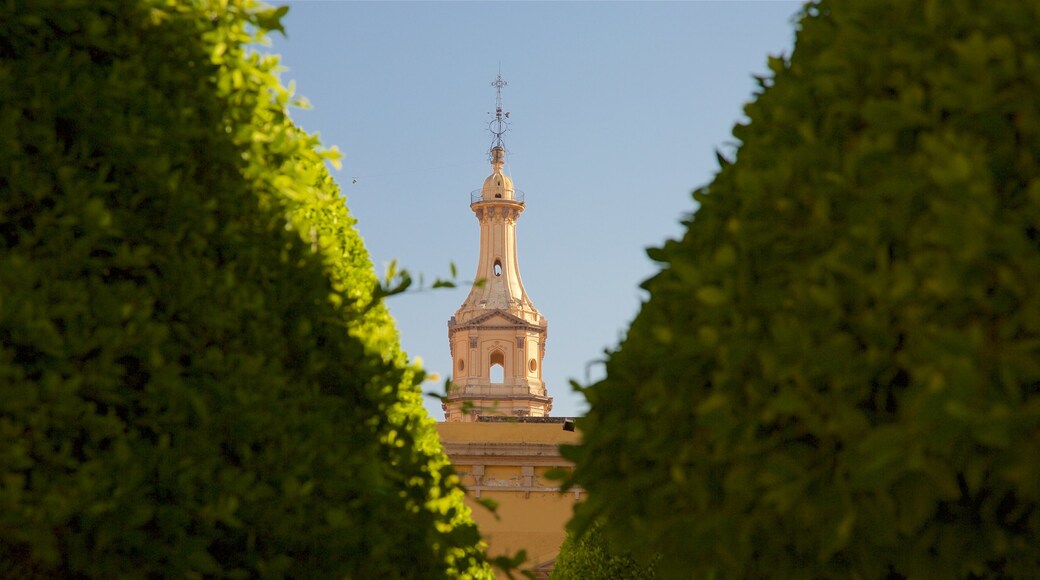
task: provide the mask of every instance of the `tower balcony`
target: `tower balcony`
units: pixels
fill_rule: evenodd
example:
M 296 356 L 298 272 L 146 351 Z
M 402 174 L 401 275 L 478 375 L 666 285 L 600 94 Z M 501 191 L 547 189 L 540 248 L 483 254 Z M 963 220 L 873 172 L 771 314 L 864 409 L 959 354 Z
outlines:
M 482 189 L 472 190 L 470 194 L 471 206 L 479 203 L 496 202 L 504 201 L 516 203 L 520 205 L 525 205 L 525 195 L 523 191 L 519 190 L 512 190 L 512 198 L 504 198 L 484 199 L 482 195 L 483 191 Z

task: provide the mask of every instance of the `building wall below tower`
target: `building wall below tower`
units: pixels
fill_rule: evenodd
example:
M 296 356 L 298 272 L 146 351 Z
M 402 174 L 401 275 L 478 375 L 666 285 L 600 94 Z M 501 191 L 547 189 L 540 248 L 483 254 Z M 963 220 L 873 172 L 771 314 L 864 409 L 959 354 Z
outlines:
M 573 507 L 585 494 L 580 488 L 560 493 L 558 481 L 548 479 L 543 475 L 552 468 L 572 469 L 572 464 L 559 454 L 559 445 L 578 443 L 579 435 L 572 431 L 564 431 L 562 423 L 438 423 L 437 428 L 446 451 L 467 489 L 466 500 L 488 544 L 490 556 L 511 555 L 524 548 L 529 558 L 526 567 L 544 574 L 551 566 L 565 537 L 565 526 L 572 516 Z M 497 516 L 476 501 L 485 498 L 498 502 Z

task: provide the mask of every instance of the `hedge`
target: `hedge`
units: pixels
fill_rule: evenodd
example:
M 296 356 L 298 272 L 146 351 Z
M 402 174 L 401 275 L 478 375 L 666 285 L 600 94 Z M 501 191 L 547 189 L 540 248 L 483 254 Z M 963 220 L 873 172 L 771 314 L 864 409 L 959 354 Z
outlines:
M 720 156 L 721 168 L 711 183 L 693 193 L 700 207 L 685 222 L 684 236 L 650 252 L 662 270 L 643 285 L 650 295 L 618 349 L 610 355 L 605 379 L 585 390 L 591 409 L 581 424 L 583 444 L 566 452 L 578 464 L 572 480 L 590 492 L 572 525 L 578 532 L 597 519 L 607 519 L 604 536 L 642 558 L 660 552 L 662 577 L 1030 577 L 1040 566 L 1040 206 L 1040 4 L 974 1 L 823 0 L 805 5 L 797 25 L 796 47 L 789 58 L 771 57 L 769 74 L 732 135 L 740 141 L 733 161 Z
M 251 48 L 271 31 L 280 31 L 285 8 L 265 8 L 249 0 L 6 0 L 0 20 L 0 577 L 203 577 L 490 577 L 477 531 L 463 503 L 460 488 L 420 402 L 421 370 L 406 363 L 366 252 L 325 164 L 338 156 L 292 125 L 286 108 L 298 102 L 276 77 L 277 59 Z

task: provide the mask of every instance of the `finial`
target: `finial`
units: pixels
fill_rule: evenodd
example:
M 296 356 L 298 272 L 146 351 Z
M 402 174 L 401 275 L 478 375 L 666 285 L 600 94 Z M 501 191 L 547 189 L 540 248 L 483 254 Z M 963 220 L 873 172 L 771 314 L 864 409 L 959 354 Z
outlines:
M 497 160 L 501 159 L 501 155 L 504 151 L 503 134 L 508 131 L 508 124 L 509 112 L 504 112 L 502 102 L 502 88 L 508 85 L 499 72 L 497 79 L 490 84 L 496 88 L 496 103 L 495 118 L 489 122 L 489 129 L 493 136 L 492 151 L 493 163 Z M 496 157 L 495 150 L 500 150 L 500 153 Z
M 496 172 L 501 172 L 504 162 L 504 148 L 500 145 L 494 145 L 491 150 L 491 163 Z

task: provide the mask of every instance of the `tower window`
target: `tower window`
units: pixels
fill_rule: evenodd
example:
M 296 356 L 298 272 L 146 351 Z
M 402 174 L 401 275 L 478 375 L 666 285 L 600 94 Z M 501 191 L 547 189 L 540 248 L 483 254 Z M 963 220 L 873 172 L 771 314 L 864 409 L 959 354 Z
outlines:
M 502 384 L 504 381 L 504 365 L 505 359 L 504 354 L 500 351 L 495 351 L 490 354 L 489 364 L 490 363 L 489 372 L 489 376 L 491 384 Z
M 491 384 L 503 384 L 504 380 L 504 369 L 502 365 L 498 364 L 492 364 L 489 371 L 490 379 Z
M 532 358 L 529 362 L 529 369 L 531 373 L 535 373 L 537 368 L 537 364 L 536 360 Z
M 494 274 L 496 277 L 501 276 L 502 270 L 502 268 L 501 261 L 496 259 L 494 263 L 493 268 Z
M 465 364 L 464 360 L 460 358 L 458 361 L 458 370 L 461 372 L 465 370 Z

